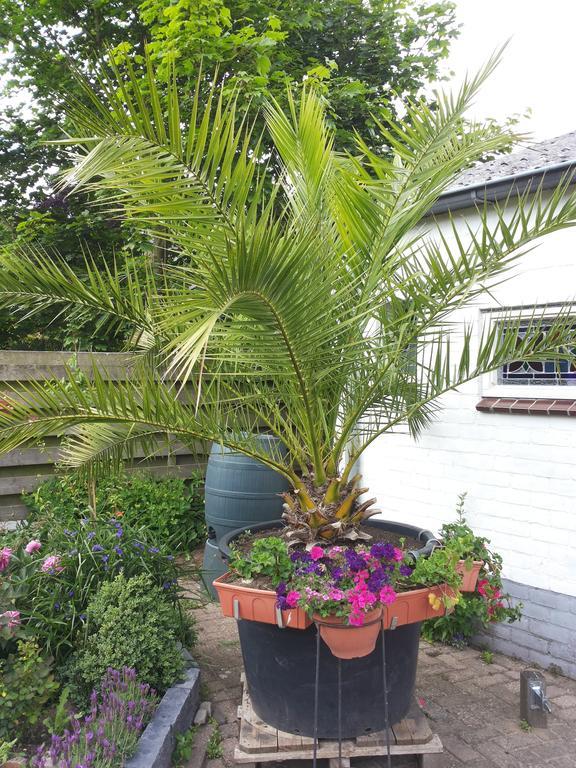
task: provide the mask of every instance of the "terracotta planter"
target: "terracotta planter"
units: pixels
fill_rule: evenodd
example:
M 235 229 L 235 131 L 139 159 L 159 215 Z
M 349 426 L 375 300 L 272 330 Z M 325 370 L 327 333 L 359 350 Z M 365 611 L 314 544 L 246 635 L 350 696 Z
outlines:
M 460 560 L 457 565 L 457 571 L 462 577 L 462 582 L 460 588 L 460 592 L 474 592 L 476 588 L 479 572 L 483 565 L 483 561 L 473 561 L 470 567 L 467 567 L 467 562 L 464 560 Z
M 443 604 L 436 610 L 430 603 L 429 597 L 431 593 L 438 597 L 451 597 L 455 594 L 452 589 L 445 584 L 417 589 L 398 593 L 395 602 L 390 605 L 384 606 L 383 615 L 383 623 L 384 629 L 392 629 L 400 626 L 417 623 L 427 619 L 442 616 L 446 611 Z
M 343 659 L 361 658 L 370 654 L 374 649 L 382 627 L 381 618 L 383 608 L 379 607 L 365 614 L 364 624 L 360 626 L 350 626 L 346 617 L 339 617 L 335 616 L 323 617 L 314 613 L 313 620 L 318 623 L 320 635 L 335 657 Z
M 239 619 L 259 622 L 276 625 L 282 628 L 305 629 L 311 625 L 311 620 L 305 612 L 299 608 L 282 611 L 276 605 L 277 597 L 273 590 L 254 589 L 229 581 L 231 574 L 227 573 L 213 581 L 213 585 L 218 594 L 223 615 Z

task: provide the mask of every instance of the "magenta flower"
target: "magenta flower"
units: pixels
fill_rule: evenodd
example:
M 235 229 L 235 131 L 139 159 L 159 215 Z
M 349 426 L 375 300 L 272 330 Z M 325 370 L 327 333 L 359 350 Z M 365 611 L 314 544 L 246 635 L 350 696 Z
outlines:
M 319 546 L 315 546 L 311 548 L 309 553 L 312 559 L 312 560 L 316 561 L 321 559 L 323 558 L 325 553 L 324 552 L 323 548 Z
M 40 541 L 38 540 L 31 540 L 26 546 L 25 548 L 25 552 L 30 555 L 40 550 L 42 545 Z
M 402 550 L 396 547 L 395 546 L 394 551 L 393 559 L 398 562 L 403 560 L 404 558 L 404 554 Z
M 297 605 L 300 598 L 300 592 L 293 590 L 287 593 L 286 598 L 286 604 L 288 608 L 295 608 Z
M 14 629 L 20 626 L 20 611 L 7 611 L 1 614 L 0 613 L 0 618 L 4 619 L 8 619 L 8 623 L 7 625 L 9 629 Z
M 46 558 L 42 564 L 41 569 L 43 572 L 48 573 L 52 575 L 62 572 L 64 569 L 61 563 L 61 559 L 59 555 L 54 555 Z
M 391 604 L 395 601 L 397 596 L 395 591 L 390 585 L 386 585 L 381 588 L 379 595 L 379 600 L 385 605 Z
M 0 573 L 8 568 L 12 554 L 12 549 L 9 547 L 5 547 L 0 550 Z

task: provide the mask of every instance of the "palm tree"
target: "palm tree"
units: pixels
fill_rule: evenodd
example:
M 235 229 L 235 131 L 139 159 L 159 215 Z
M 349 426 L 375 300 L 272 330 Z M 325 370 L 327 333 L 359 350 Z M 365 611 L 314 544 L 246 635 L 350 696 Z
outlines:
M 435 201 L 461 171 L 484 155 L 510 145 L 510 132 L 464 121 L 463 115 L 499 59 L 496 55 L 477 76 L 467 79 L 454 95 L 438 94 L 434 110 L 422 102 L 407 104 L 405 119 L 393 125 L 378 124 L 384 151 L 377 155 L 358 137 L 354 155 L 337 151 L 321 97 L 305 86 L 297 98 L 288 93 L 286 108 L 271 102 L 264 111 L 274 153 L 266 158 L 247 121 L 240 118 L 239 94 L 215 85 L 204 105 L 197 91 L 190 115 L 182 116 L 175 84 L 161 93 L 148 59 L 142 72 L 102 68 L 95 81 L 83 83 L 85 101 L 68 104 L 78 135 L 66 140 L 79 153 L 62 182 L 70 188 L 98 190 L 100 199 L 166 245 L 163 258 L 144 266 L 114 265 L 101 272 L 86 258 L 86 277 L 79 277 L 57 256 L 32 250 L 6 251 L 1 255 L 0 305 L 28 316 L 50 306 L 81 324 L 93 321 L 131 335 L 135 371 L 128 382 L 111 381 L 97 365 L 84 383 L 70 369 L 66 379 L 33 383 L 12 398 L 10 407 L 0 413 L 0 450 L 7 451 L 55 433 L 68 435 L 62 459 L 66 465 L 99 470 L 169 438 L 193 447 L 208 439 L 260 460 L 288 478 L 293 490 L 284 497 L 289 541 L 358 537 L 358 523 L 375 512 L 353 470 L 363 451 L 380 436 L 407 426 L 415 437 L 431 422 L 441 395 L 513 359 L 566 359 L 576 344 L 576 331 L 567 307 L 552 323 L 544 316 L 510 317 L 483 329 L 479 340 L 469 327 L 454 327 L 453 314 L 491 289 L 540 236 L 576 224 L 576 198 L 567 180 L 551 193 L 535 192 L 517 198 L 512 215 L 494 203 L 478 208 L 478 226 L 463 237 L 455 221 L 448 220 L 449 237 L 427 214 Z M 262 428 L 282 439 L 287 455 L 265 453 L 253 435 Z M 529 328 L 518 342 L 519 325 Z

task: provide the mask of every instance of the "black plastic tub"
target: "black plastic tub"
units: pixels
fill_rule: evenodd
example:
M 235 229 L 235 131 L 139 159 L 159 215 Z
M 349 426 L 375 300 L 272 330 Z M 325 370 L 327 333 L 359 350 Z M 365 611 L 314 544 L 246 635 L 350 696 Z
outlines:
M 255 713 L 265 722 L 281 730 L 306 736 L 313 736 L 314 714 L 314 691 L 316 660 L 316 627 L 312 626 L 306 630 L 280 629 L 273 625 L 240 620 L 238 626 L 247 685 Z M 389 719 L 391 725 L 406 716 L 414 695 L 420 631 L 420 622 L 382 633 L 373 652 L 366 657 L 341 661 L 342 705 L 342 738 L 351 738 L 385 728 L 382 656 L 382 637 L 386 644 L 386 655 Z M 337 690 L 338 660 L 321 640 L 320 646 L 318 737 L 334 739 L 338 737 L 338 701 Z M 424 545 L 413 554 L 420 556 L 429 552 L 436 543 L 433 534 L 415 527 L 371 519 L 370 523 L 396 534 L 417 539 Z M 246 529 L 240 529 L 224 537 L 219 544 L 224 558 L 230 555 L 229 544 Z M 253 531 L 272 527 L 273 522 L 251 527 Z M 275 528 L 283 524 L 275 521 Z

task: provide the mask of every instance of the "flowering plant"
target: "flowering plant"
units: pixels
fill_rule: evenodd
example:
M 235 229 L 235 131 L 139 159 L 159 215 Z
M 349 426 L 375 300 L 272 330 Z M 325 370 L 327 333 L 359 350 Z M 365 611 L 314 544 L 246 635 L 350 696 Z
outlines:
M 395 602 L 397 589 L 403 580 L 407 582 L 412 573 L 412 567 L 407 561 L 403 551 L 389 543 L 377 542 L 370 546 L 350 547 L 333 546 L 326 548 L 315 546 L 308 550 L 296 550 L 290 556 L 294 566 L 294 574 L 289 584 L 281 583 L 276 589 L 279 608 L 283 609 L 301 607 L 309 613 L 316 613 L 323 617 L 333 615 L 347 618 L 350 625 L 361 626 L 368 611 Z
M 140 734 L 147 722 L 156 704 L 157 697 L 149 685 L 138 683 L 134 669 L 124 668 L 120 671 L 109 668 L 99 690 L 93 690 L 90 700 L 90 712 L 81 720 L 75 717 L 70 717 L 70 727 L 61 735 L 53 734 L 49 745 L 40 747 L 32 761 L 33 768 L 43 768 L 49 765 L 55 768 L 67 768 L 71 766 L 83 766 L 87 768 L 111 768 L 122 764 L 134 751 Z

